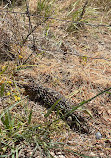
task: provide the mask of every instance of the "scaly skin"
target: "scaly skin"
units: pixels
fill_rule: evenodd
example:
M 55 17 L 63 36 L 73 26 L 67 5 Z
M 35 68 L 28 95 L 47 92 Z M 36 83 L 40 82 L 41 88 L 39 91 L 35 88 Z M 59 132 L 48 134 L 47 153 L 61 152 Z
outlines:
M 75 131 L 78 131 L 82 133 L 86 133 L 88 134 L 90 130 L 88 123 L 88 121 L 78 112 L 77 111 L 73 113 L 67 115 L 67 114 L 72 108 L 71 109 L 72 105 L 74 107 L 73 103 L 69 101 L 62 95 L 56 91 L 53 90 L 49 88 L 43 87 L 42 85 L 35 83 L 31 83 L 29 84 L 18 84 L 18 86 L 25 88 L 25 91 L 28 96 L 29 94 L 29 99 L 35 102 L 39 102 L 40 103 L 46 107 L 49 108 L 56 103 L 55 107 L 56 108 L 52 109 L 56 111 L 59 107 L 59 109 L 62 114 L 62 119 L 66 121 L 71 128 L 72 129 Z

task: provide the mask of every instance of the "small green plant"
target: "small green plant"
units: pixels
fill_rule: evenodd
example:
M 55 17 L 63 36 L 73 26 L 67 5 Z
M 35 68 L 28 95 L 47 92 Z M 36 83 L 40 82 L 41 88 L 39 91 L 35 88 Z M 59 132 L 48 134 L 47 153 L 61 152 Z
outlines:
M 85 4 L 81 7 L 80 6 L 80 0 L 77 0 L 72 6 L 70 11 L 67 15 L 67 17 L 72 19 L 72 21 L 68 27 L 67 30 L 69 32 L 74 32 L 80 29 L 80 28 L 84 28 L 83 21 L 83 17 L 85 13 L 87 5 L 88 5 L 88 1 L 86 0 Z
M 52 5 L 53 1 L 51 0 L 39 0 L 37 6 L 37 15 L 43 16 L 46 17 L 50 16 L 52 12 Z
M 8 137 L 9 137 L 13 134 L 14 130 L 15 118 L 14 119 L 9 111 L 6 113 L 5 113 L 4 117 L 1 117 L 1 121 L 4 127 L 7 132 Z
M 26 108 L 24 108 L 25 112 L 25 115 L 17 115 L 17 114 L 14 116 L 13 112 L 10 111 L 11 109 L 22 101 L 24 100 L 22 100 L 3 111 L 0 116 L 1 121 L 0 130 L 0 152 L 3 158 L 4 157 L 10 156 L 13 157 L 17 157 L 21 149 L 23 150 L 27 148 L 27 146 L 33 146 L 33 148 L 32 152 L 30 156 L 32 158 L 35 153 L 38 149 L 41 155 L 41 158 L 45 156 L 48 157 L 52 157 L 52 155 L 50 153 L 50 149 L 57 149 L 61 147 L 62 149 L 63 144 L 58 142 L 53 142 L 51 138 L 50 137 L 50 129 L 47 125 L 47 123 L 45 123 L 41 124 L 36 122 L 36 124 L 32 123 L 32 117 L 33 111 Z

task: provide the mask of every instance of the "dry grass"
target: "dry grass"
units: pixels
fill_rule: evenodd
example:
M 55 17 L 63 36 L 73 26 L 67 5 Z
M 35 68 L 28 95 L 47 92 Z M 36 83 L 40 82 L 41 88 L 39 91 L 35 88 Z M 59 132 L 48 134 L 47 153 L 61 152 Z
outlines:
M 29 31 L 28 18 L 25 18 L 20 15 L 14 15 L 10 13 L 4 13 L 0 18 L 5 19 L 5 21 L 0 23 L 0 30 L 3 30 L 4 36 L 3 41 L 0 42 L 0 49 L 2 49 L 1 44 L 3 44 L 9 40 L 8 45 L 10 47 L 10 51 L 2 51 L 3 57 L 7 57 L 7 61 L 1 60 L 0 65 L 1 69 L 0 78 L 1 93 L 2 99 L 0 102 L 0 111 L 17 103 L 15 107 L 10 110 L 11 114 L 15 119 L 14 130 L 17 129 L 19 134 L 23 134 L 25 138 L 25 142 L 20 136 L 21 142 L 17 142 L 23 147 L 20 150 L 23 151 L 23 156 L 21 152 L 19 157 L 24 156 L 30 157 L 35 148 L 34 144 L 29 145 L 27 141 L 34 141 L 34 135 L 31 140 L 31 134 L 26 129 L 26 128 L 30 129 L 38 125 L 40 128 L 37 127 L 38 133 L 34 131 L 37 139 L 42 137 L 41 133 L 45 128 L 46 132 L 43 139 L 40 140 L 43 148 L 42 152 L 35 152 L 35 157 L 45 157 L 44 152 L 48 153 L 50 151 L 54 157 L 59 157 L 60 154 L 65 158 L 76 158 L 81 157 L 76 155 L 78 153 L 95 157 L 95 156 L 107 158 L 111 153 L 111 133 L 110 129 L 111 123 L 111 94 L 106 93 L 92 101 L 78 110 L 83 113 L 85 117 L 89 118 L 89 123 L 92 127 L 92 131 L 90 135 L 84 135 L 71 131 L 67 125 L 62 121 L 55 123 L 49 128 L 46 130 L 47 126 L 47 123 L 56 119 L 56 115 L 54 112 L 47 118 L 43 117 L 47 110 L 37 103 L 25 100 L 18 103 L 17 102 L 24 98 L 24 90 L 17 87 L 16 82 L 27 82 L 32 79 L 47 87 L 54 89 L 65 96 L 67 96 L 72 93 L 71 99 L 75 104 L 92 97 L 99 92 L 111 86 L 111 43 L 110 28 L 102 27 L 96 27 L 85 26 L 81 29 L 75 31 L 69 32 L 66 31 L 69 23 L 65 22 L 50 20 L 37 28 L 33 34 L 36 41 L 37 50 L 29 57 L 32 52 L 29 46 L 33 44 L 33 36 L 31 35 L 25 45 L 21 47 L 22 37 L 26 37 Z M 110 1 L 90 1 L 91 6 L 87 6 L 86 12 L 82 20 L 85 21 L 89 21 L 92 23 L 99 23 L 104 22 L 108 24 L 110 23 L 109 16 L 110 18 Z M 70 12 L 75 7 L 74 11 L 82 8 L 84 1 L 80 1 L 74 7 L 75 1 L 70 0 L 66 1 L 60 1 L 56 0 L 53 4 L 52 12 L 54 9 L 54 17 L 61 19 L 72 19 Z M 46 141 L 49 139 L 54 142 L 60 142 L 65 143 L 64 149 L 72 149 L 75 154 L 71 153 L 54 148 L 53 150 L 45 151 L 46 147 L 51 143 Z M 11 146 L 4 127 L 1 121 L 1 129 L 5 137 L 5 142 L 9 141 L 9 145 L 17 152 L 17 144 L 15 143 Z M 30 0 L 29 3 L 30 11 L 35 14 L 36 10 L 36 5 L 38 1 Z M 14 156 L 13 150 L 5 146 L 1 152 L 3 155 L 11 152 Z M 102 133 L 102 139 L 98 141 L 95 138 L 95 134 L 98 130 Z M 9 54 L 10 53 L 14 55 L 15 59 L 11 61 L 8 60 Z M 30 117 L 31 111 L 32 108 L 32 117 L 29 126 L 27 121 Z M 31 17 L 33 27 L 37 21 Z M 25 4 L 19 8 L 14 9 L 19 11 L 24 8 Z M 92 113 L 92 120 L 86 112 Z M 27 147 L 23 146 L 23 142 L 27 143 Z M 15 136 L 13 141 L 17 141 L 16 136 Z M 100 8 L 95 10 L 93 6 Z M 44 10 L 41 14 L 44 15 Z M 102 59 L 95 59 L 97 58 L 104 58 Z M 22 63 L 27 60 L 24 64 Z M 25 137 L 26 133 L 27 137 Z

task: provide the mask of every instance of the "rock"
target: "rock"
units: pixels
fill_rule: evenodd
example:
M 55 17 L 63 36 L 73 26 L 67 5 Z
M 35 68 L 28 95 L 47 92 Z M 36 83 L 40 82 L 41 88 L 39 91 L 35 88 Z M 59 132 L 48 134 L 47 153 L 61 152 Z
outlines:
M 59 155 L 59 158 L 65 158 L 65 156 L 63 155 Z
M 54 152 L 50 152 L 50 153 L 54 158 L 55 154 Z
M 101 139 L 102 136 L 100 132 L 98 131 L 95 136 L 97 140 L 98 139 Z

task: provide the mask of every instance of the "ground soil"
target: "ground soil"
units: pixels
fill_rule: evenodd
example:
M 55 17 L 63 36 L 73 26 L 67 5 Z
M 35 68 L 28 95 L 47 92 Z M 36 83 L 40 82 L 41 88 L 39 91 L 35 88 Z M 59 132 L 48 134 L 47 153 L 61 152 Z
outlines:
M 37 65 L 30 68 L 24 70 L 20 70 L 18 76 L 17 74 L 16 80 L 28 82 L 30 78 L 34 79 L 38 83 L 42 84 L 44 87 L 48 87 L 53 89 L 61 93 L 62 95 L 67 96 L 73 93 L 70 99 L 75 104 L 88 99 L 94 96 L 103 90 L 111 86 L 111 30 L 107 27 L 94 27 L 85 25 L 80 29 L 70 33 L 66 31 L 69 24 L 67 22 L 55 21 L 53 23 L 49 20 L 35 31 L 34 34 L 36 41 L 36 47 L 37 45 L 36 53 L 33 54 L 31 59 L 27 63 L 31 65 Z M 92 130 L 90 134 L 80 134 L 78 131 L 76 132 L 66 129 L 61 132 L 55 133 L 52 139 L 55 141 L 61 141 L 65 143 L 71 147 L 68 148 L 78 153 L 93 157 L 104 158 L 111 158 L 111 95 L 105 93 L 90 102 L 80 109 L 81 113 L 84 113 L 84 117 L 88 117 Z M 30 105 L 34 111 L 34 116 L 33 120 L 40 119 L 44 121 L 43 111 L 46 110 L 39 103 L 35 103 L 30 101 Z M 56 158 L 76 158 L 81 157 L 71 153 L 62 151 L 52 151 L 52 155 Z M 59 10 L 64 10 L 59 13 L 59 18 L 62 19 L 64 14 L 67 14 L 67 9 L 65 10 L 66 1 L 58 1 L 56 7 L 60 6 Z M 92 23 L 97 23 L 103 16 L 107 17 L 105 13 L 100 12 Z M 26 48 L 25 51 L 30 54 L 32 51 L 30 45 L 30 41 L 26 44 L 30 47 L 23 46 Z M 99 131 L 103 137 L 99 140 L 96 139 L 95 134 Z M 49 28 L 47 36 L 45 34 L 45 30 L 48 24 Z M 87 111 L 92 114 L 92 118 L 85 112 Z M 28 155 L 30 155 L 30 149 L 27 148 Z M 67 1 L 67 6 L 69 5 L 70 1 Z M 40 154 L 36 153 L 35 158 L 36 156 Z M 105 22 L 104 18 L 102 22 Z M 107 18 L 107 24 L 109 22 Z M 21 153 L 21 157 L 24 157 Z M 28 38 L 31 40 L 31 37 Z

